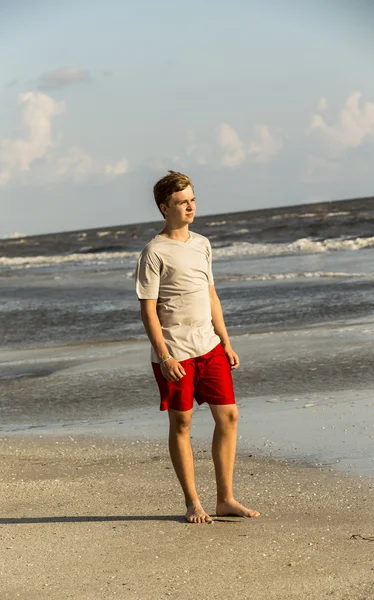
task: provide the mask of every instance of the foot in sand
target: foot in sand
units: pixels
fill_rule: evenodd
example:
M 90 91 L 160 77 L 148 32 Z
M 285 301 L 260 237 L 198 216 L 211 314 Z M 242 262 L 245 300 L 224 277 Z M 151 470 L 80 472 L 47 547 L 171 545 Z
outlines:
M 216 512 L 217 516 L 232 516 L 250 517 L 252 518 L 261 516 L 259 512 L 255 510 L 249 509 L 244 506 L 238 502 L 234 499 L 217 503 Z
M 190 523 L 212 523 L 212 519 L 204 510 L 199 502 L 195 502 L 187 506 L 187 511 L 185 515 L 185 519 Z

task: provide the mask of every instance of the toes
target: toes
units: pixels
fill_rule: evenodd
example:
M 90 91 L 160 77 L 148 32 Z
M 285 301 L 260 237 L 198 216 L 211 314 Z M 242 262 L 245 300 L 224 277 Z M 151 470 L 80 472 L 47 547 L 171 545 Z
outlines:
M 206 523 L 211 523 L 212 521 L 211 517 L 206 513 L 202 513 L 198 514 L 194 513 L 189 515 L 187 513 L 185 516 L 187 522 L 192 523 L 197 523 L 201 524 Z
M 186 517 L 187 521 L 190 523 L 195 523 L 196 521 L 196 515 L 190 515 Z
M 206 515 L 207 516 L 192 515 L 189 520 L 191 523 L 195 523 L 202 524 L 207 522 L 211 522 L 211 521 L 210 517 Z

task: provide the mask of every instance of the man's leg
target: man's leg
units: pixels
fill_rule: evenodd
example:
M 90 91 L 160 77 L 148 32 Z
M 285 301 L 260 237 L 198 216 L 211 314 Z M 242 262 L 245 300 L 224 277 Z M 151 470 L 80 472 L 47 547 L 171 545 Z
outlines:
M 190 428 L 193 410 L 186 411 L 168 410 L 170 426 L 169 433 L 169 449 L 171 458 L 174 468 L 183 490 L 187 509 L 185 516 L 186 520 L 192 523 L 204 523 L 212 520 L 210 516 L 203 510 L 195 488 L 193 454 L 190 439 Z
M 235 515 L 247 517 L 256 517 L 261 514 L 256 511 L 245 507 L 235 500 L 233 494 L 233 477 L 236 448 L 238 413 L 237 404 L 231 404 L 227 405 L 209 405 L 215 421 L 215 427 L 212 445 L 212 455 L 215 468 L 217 488 L 217 501 L 216 514 L 220 516 L 227 515 Z

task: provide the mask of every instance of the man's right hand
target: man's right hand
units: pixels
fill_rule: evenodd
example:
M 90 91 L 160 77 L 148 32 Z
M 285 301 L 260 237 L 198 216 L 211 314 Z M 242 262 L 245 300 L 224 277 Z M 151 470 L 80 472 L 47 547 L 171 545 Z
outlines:
M 171 357 L 170 359 L 160 365 L 162 375 L 169 381 L 179 381 L 186 373 L 182 365 L 178 361 Z

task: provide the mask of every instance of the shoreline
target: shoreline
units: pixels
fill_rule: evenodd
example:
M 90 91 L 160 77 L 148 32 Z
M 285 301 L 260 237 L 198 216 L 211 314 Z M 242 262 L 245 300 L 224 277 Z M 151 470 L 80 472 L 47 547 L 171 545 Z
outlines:
M 24 429 L 0 430 L 0 445 L 9 443 L 34 445 L 67 439 L 95 440 L 96 444 L 132 445 L 153 443 L 159 445 L 165 444 L 168 436 L 168 422 L 163 413 L 155 408 L 141 411 L 136 408 L 130 409 L 125 413 L 92 422 L 86 421 L 62 424 L 58 422 L 40 426 L 26 425 Z M 260 461 L 273 461 L 290 464 L 295 468 L 332 473 L 338 476 L 374 483 L 373 459 L 369 458 L 364 462 L 370 466 L 364 468 L 354 464 L 354 459 L 324 453 L 312 455 L 308 452 L 297 449 L 276 448 L 277 444 L 269 437 L 263 438 L 263 442 L 253 436 L 245 437 L 239 422 L 236 456 L 240 459 L 250 457 Z M 191 442 L 193 450 L 203 446 L 209 455 L 214 426 L 208 407 L 195 407 L 195 413 L 191 429 Z
M 117 597 L 132 600 L 174 600 L 245 598 L 256 600 L 318 600 L 326 596 L 356 600 L 373 600 L 374 559 L 372 552 L 374 482 L 276 459 L 237 456 L 234 486 L 237 498 L 263 513 L 259 519 L 216 518 L 212 526 L 188 524 L 183 519 L 183 498 L 169 459 L 166 445 L 149 440 L 135 442 L 84 435 L 0 439 L 0 478 L 2 485 L 2 514 L 0 525 L 4 551 L 0 554 L 0 572 L 6 575 L 2 587 L 3 598 L 98 600 Z M 214 469 L 207 444 L 198 442 L 194 449 L 197 485 L 204 507 L 214 515 L 215 500 Z
M 295 459 L 316 464 L 323 463 L 335 468 L 373 477 L 374 403 L 372 397 L 374 351 L 371 342 L 373 325 L 366 324 L 353 327 L 311 329 L 264 335 L 254 334 L 245 338 L 234 338 L 233 343 L 241 358 L 241 367 L 234 375 L 235 392 L 240 413 L 238 451 L 261 455 Z M 0 436 L 56 435 L 59 430 L 75 435 L 81 433 L 103 436 L 146 437 L 151 433 L 155 439 L 165 439 L 167 424 L 159 410 L 159 397 L 149 363 L 149 342 L 138 343 L 115 343 L 17 352 L 7 355 L 0 353 L 3 380 L 0 379 Z M 212 425 L 208 407 L 195 408 L 192 434 L 198 442 L 212 438 Z M 22 372 L 26 377 L 17 377 Z
M 100 448 L 118 447 L 130 448 L 145 447 L 164 448 L 165 459 L 169 459 L 167 444 L 168 430 L 167 420 L 165 419 L 163 436 L 158 433 L 157 437 L 152 433 L 140 431 L 125 435 L 118 430 L 114 431 L 104 427 L 61 427 L 57 425 L 46 430 L 40 430 L 32 429 L 28 431 L 21 430 L 5 432 L 0 432 L 0 456 L 5 446 L 21 449 L 20 448 L 32 449 L 38 453 L 40 449 L 72 443 Z M 260 464 L 273 464 L 286 466 L 296 471 L 323 473 L 326 478 L 345 480 L 372 487 L 374 493 L 374 473 L 364 474 L 355 471 L 339 470 L 334 461 L 317 461 L 307 457 L 278 455 L 269 453 L 256 446 L 248 447 L 240 443 L 242 436 L 239 435 L 237 441 L 236 460 L 243 461 L 249 459 Z M 191 444 L 194 455 L 203 452 L 205 457 L 211 460 L 211 438 L 200 435 L 191 435 Z M 213 420 L 211 426 L 211 433 L 213 436 Z

